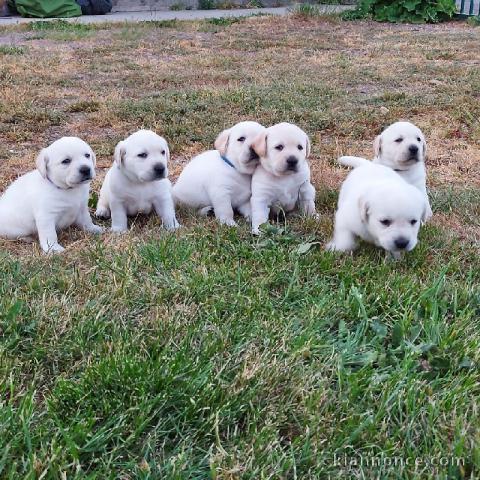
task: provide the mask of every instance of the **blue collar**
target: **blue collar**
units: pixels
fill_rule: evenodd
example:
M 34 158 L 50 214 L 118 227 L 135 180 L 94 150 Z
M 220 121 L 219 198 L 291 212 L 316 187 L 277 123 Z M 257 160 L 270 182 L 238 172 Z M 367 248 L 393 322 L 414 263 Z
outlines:
M 220 155 L 221 159 L 228 165 L 234 169 L 236 169 L 235 165 L 226 157 L 224 155 Z

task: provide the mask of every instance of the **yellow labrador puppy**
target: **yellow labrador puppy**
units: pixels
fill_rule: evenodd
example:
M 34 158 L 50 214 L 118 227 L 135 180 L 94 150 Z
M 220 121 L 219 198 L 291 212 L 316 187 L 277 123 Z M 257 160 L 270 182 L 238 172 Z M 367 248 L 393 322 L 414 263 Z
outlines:
M 0 199 L 0 236 L 12 239 L 28 239 L 37 234 L 42 250 L 46 253 L 59 253 L 65 249 L 58 243 L 57 231 L 75 225 L 88 232 L 100 233 L 104 230 L 92 222 L 88 208 L 89 185 L 95 174 L 95 155 L 88 144 L 76 137 L 63 137 L 42 150 L 36 160 L 37 169 L 20 177 L 10 185 Z
M 327 250 L 345 252 L 351 252 L 357 248 L 359 238 L 383 248 L 395 258 L 400 258 L 403 252 L 412 250 L 416 245 L 419 228 L 427 213 L 427 203 L 423 194 L 416 188 L 408 183 L 390 168 L 361 159 L 354 170 L 348 175 L 341 188 L 335 220 L 334 235 L 330 243 L 326 245 Z
M 115 149 L 113 166 L 108 171 L 102 186 L 96 212 L 96 217 L 112 218 L 112 231 L 120 233 L 128 230 L 127 217 L 139 214 L 149 214 L 153 209 L 158 214 L 167 230 L 172 230 L 179 227 L 176 217 L 171 192 L 171 184 L 167 177 L 168 173 L 169 148 L 165 139 L 148 130 L 140 130 L 131 135 L 126 139 L 118 143 Z
M 307 161 L 310 151 L 310 141 L 305 132 L 295 125 L 287 123 L 280 123 L 270 127 L 264 132 L 258 136 L 253 145 L 254 149 L 260 158 L 260 164 L 255 171 L 252 178 L 252 196 L 251 200 L 252 218 L 252 234 L 260 234 L 259 226 L 268 221 L 270 209 L 277 211 L 281 209 L 287 212 L 291 211 L 298 205 L 301 211 L 308 216 L 315 216 L 315 189 L 310 182 L 310 168 Z
M 266 128 L 256 122 L 244 121 L 220 133 L 215 142 L 215 149 L 205 152 L 193 158 L 185 167 L 173 188 L 175 202 L 198 210 L 198 214 L 205 215 L 213 209 L 215 216 L 220 223 L 231 226 L 237 225 L 234 219 L 234 209 L 245 217 L 250 218 L 251 177 L 260 160 L 252 147 L 253 140 Z
M 375 155 L 372 162 L 389 167 L 398 173 L 404 180 L 413 185 L 423 193 L 427 202 L 427 210 L 425 221 L 429 219 L 432 215 L 432 211 L 430 205 L 426 188 L 426 180 L 425 157 L 427 148 L 425 138 L 421 130 L 413 124 L 409 122 L 401 121 L 393 124 L 388 127 L 375 139 L 374 146 Z M 361 158 L 357 157 L 344 156 L 339 160 L 343 165 L 352 166 L 356 166 Z

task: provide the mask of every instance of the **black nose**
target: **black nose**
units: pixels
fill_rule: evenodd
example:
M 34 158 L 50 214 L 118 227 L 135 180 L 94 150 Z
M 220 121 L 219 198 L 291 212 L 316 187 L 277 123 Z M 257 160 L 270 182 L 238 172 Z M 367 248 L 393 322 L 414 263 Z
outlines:
M 286 160 L 288 167 L 294 167 L 298 164 L 298 160 L 297 158 L 293 156 L 289 156 Z
M 416 154 L 418 151 L 419 150 L 418 146 L 414 145 L 410 145 L 409 148 L 409 152 L 412 154 Z
M 256 153 L 254 149 L 250 147 L 250 155 L 249 160 L 251 161 L 258 160 L 259 158 L 258 154 Z
M 409 240 L 403 237 L 398 237 L 400 238 L 395 239 L 395 246 L 399 249 L 405 249 L 408 245 L 409 244 Z
M 154 171 L 157 176 L 163 176 L 165 171 L 165 169 L 164 165 L 160 164 L 155 164 L 153 168 Z
M 79 172 L 82 176 L 86 177 L 90 177 L 91 175 L 91 171 L 89 166 L 83 166 L 79 168 Z

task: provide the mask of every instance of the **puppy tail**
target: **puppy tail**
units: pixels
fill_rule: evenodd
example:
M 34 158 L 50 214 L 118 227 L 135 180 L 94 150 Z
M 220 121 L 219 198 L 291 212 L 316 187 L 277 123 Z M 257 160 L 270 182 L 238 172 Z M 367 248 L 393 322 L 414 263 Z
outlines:
M 368 160 L 360 157 L 350 156 L 343 156 L 338 159 L 338 163 L 342 165 L 355 168 L 371 164 L 371 161 Z

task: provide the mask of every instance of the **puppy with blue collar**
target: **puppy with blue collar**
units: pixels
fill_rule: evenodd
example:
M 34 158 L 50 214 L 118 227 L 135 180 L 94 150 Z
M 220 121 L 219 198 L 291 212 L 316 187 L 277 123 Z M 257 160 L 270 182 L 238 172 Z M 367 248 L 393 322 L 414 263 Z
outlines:
M 200 215 L 205 215 L 213 209 L 215 216 L 220 223 L 231 226 L 237 225 L 234 219 L 234 211 L 238 211 L 242 215 L 247 218 L 251 217 L 250 199 L 251 195 L 251 182 L 252 176 L 259 162 L 259 157 L 252 147 L 253 142 L 266 128 L 254 121 L 245 121 L 237 124 L 231 128 L 223 131 L 217 138 L 214 145 L 216 150 L 209 150 L 195 157 L 186 165 L 173 188 L 173 196 L 176 204 L 180 204 L 197 210 Z
M 11 239 L 31 240 L 32 236 L 38 235 L 41 248 L 46 253 L 61 253 L 64 249 L 58 242 L 57 231 L 75 225 L 83 230 L 93 233 L 101 233 L 103 229 L 93 223 L 88 208 L 89 186 L 95 175 L 95 156 L 90 146 L 81 139 L 74 137 L 63 137 L 42 150 L 36 160 L 37 169 L 20 177 L 11 184 L 0 198 L 0 236 Z

